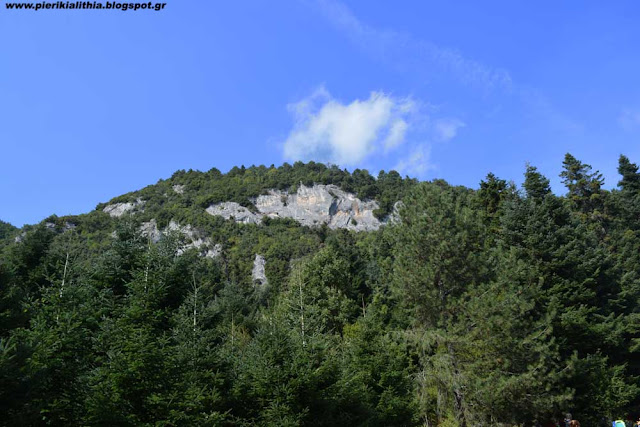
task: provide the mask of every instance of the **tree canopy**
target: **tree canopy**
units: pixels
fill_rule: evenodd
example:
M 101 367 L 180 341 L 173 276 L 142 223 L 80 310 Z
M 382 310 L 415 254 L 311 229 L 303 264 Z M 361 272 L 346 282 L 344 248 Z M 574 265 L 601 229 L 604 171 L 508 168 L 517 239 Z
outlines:
M 101 208 L 84 215 L 46 218 L 42 223 L 19 228 L 0 222 L 0 425 L 82 425 L 447 426 L 532 425 L 557 422 L 568 411 L 585 426 L 611 425 L 608 420 L 640 415 L 640 175 L 637 165 L 621 155 L 618 188 L 606 191 L 602 175 L 567 153 L 560 176 L 568 193 L 554 195 L 548 180 L 533 165 L 526 166 L 522 188 L 489 173 L 476 190 L 441 181 L 419 182 L 392 172 L 347 171 L 317 163 L 233 168 L 229 173 L 178 171 L 169 179 L 114 199 L 111 203 L 145 200 L 144 208 L 134 215 L 111 217 Z M 253 199 L 271 189 L 290 191 L 315 183 L 336 185 L 364 200 L 377 200 L 381 219 L 398 216 L 374 232 L 302 226 L 292 219 L 265 218 L 261 224 L 243 224 L 206 214 L 209 204 L 232 200 L 253 210 Z M 165 232 L 153 240 L 142 225 L 152 220 L 162 230 L 175 221 L 220 246 L 208 257 L 195 245 L 188 246 L 181 231 Z M 255 255 L 263 256 L 266 282 L 251 279 Z

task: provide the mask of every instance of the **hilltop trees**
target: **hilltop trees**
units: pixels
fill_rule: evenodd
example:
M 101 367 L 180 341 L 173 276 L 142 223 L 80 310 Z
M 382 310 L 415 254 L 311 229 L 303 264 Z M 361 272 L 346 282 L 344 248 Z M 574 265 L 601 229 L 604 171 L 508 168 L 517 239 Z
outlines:
M 589 213 L 602 208 L 602 195 L 601 188 L 604 183 L 602 175 L 597 171 L 591 173 L 592 167 L 579 161 L 569 153 L 567 153 L 563 162 L 563 172 L 559 175 L 563 178 L 563 182 L 569 191 L 567 197 L 575 206 L 579 210 L 585 213 Z
M 531 425 L 533 420 L 550 421 L 568 410 L 585 425 L 597 426 L 603 418 L 640 411 L 640 357 L 640 175 L 637 165 L 621 155 L 619 188 L 606 191 L 601 175 L 569 154 L 560 175 L 568 191 L 563 197 L 552 193 L 549 179 L 527 164 L 521 188 L 489 173 L 476 191 L 439 180 L 419 183 L 391 171 L 374 177 L 362 169 L 349 173 L 334 166 L 296 163 L 279 167 L 236 167 L 228 173 L 186 171 L 115 201 L 145 200 L 144 211 L 113 219 L 99 209 L 77 217 L 50 217 L 41 224 L 19 230 L 0 222 L 0 413 L 0 425 L 285 425 L 450 426 Z M 300 185 L 331 184 L 379 202 L 378 216 L 398 215 L 378 231 L 365 233 L 319 227 L 303 227 L 293 220 L 267 218 L 260 224 L 239 224 L 206 214 L 202 208 L 213 202 L 232 200 L 251 208 L 252 198 L 272 188 L 293 191 Z M 180 232 L 164 233 L 155 241 L 141 231 L 142 223 L 153 219 L 161 230 L 174 220 L 221 245 L 214 256 L 205 257 L 199 248 L 188 246 Z M 253 283 L 251 272 L 256 253 L 265 257 L 268 286 Z

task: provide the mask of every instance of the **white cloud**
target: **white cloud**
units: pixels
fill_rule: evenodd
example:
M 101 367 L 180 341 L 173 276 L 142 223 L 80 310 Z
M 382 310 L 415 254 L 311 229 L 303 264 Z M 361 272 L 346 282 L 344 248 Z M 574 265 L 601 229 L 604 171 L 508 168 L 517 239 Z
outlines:
M 618 121 L 622 127 L 626 130 L 630 130 L 636 127 L 640 127 L 640 111 L 636 111 L 628 109 L 623 110 L 618 119 Z
M 368 99 L 364 100 L 357 99 L 345 105 L 332 97 L 322 86 L 310 96 L 296 103 L 289 105 L 289 111 L 295 116 L 295 124 L 284 144 L 284 157 L 289 160 L 311 160 L 335 163 L 344 166 L 357 165 L 373 152 L 393 150 L 403 144 L 412 121 L 416 120 L 416 104 L 411 99 L 398 99 L 381 92 L 372 92 Z
M 394 169 L 404 175 L 410 175 L 419 177 L 423 176 L 427 171 L 435 169 L 435 165 L 431 164 L 431 146 L 424 144 L 423 145 L 419 145 L 413 148 L 409 155 L 402 159 L 395 165 Z
M 384 146 L 386 151 L 388 151 L 396 147 L 401 144 L 404 140 L 408 125 L 406 121 L 402 119 L 396 119 L 391 126 L 387 137 L 384 142 Z
M 438 76 L 454 81 L 461 85 L 467 86 L 484 95 L 496 95 L 508 103 L 510 99 L 516 100 L 518 106 L 524 109 L 526 114 L 532 114 L 542 119 L 555 130 L 572 133 L 582 133 L 585 125 L 553 105 L 550 99 L 537 89 L 513 80 L 509 71 L 503 68 L 479 61 L 454 48 L 437 44 L 431 41 L 414 37 L 410 34 L 370 25 L 356 16 L 350 8 L 339 0 L 313 0 L 308 2 L 355 46 L 376 60 L 402 73 L 406 73 L 422 80 Z M 486 97 L 487 102 L 495 102 L 495 97 Z
M 396 67 L 412 69 L 425 69 L 425 62 L 431 66 L 432 72 L 437 70 L 441 73 L 452 76 L 464 84 L 479 87 L 484 90 L 500 90 L 508 92 L 512 91 L 513 83 L 509 72 L 503 69 L 489 66 L 466 57 L 454 49 L 439 46 L 429 41 L 416 39 L 404 34 L 389 30 L 384 30 L 370 26 L 358 19 L 346 5 L 336 0 L 318 0 L 319 9 L 334 26 L 345 33 L 352 42 L 371 55 Z M 421 60 L 421 65 L 417 68 L 414 60 Z
M 456 119 L 437 119 L 434 124 L 434 129 L 436 133 L 437 138 L 441 141 L 446 142 L 452 139 L 456 136 L 459 129 L 465 126 L 465 123 L 460 120 Z
M 294 119 L 293 126 L 282 146 L 284 158 L 289 161 L 315 161 L 337 164 L 343 167 L 368 167 L 395 164 L 394 169 L 401 173 L 422 178 L 437 167 L 431 161 L 431 149 L 433 144 L 448 142 L 455 138 L 460 128 L 466 126 L 464 122 L 456 118 L 438 116 L 438 111 L 428 104 L 409 97 L 401 98 L 392 96 L 381 91 L 371 92 L 368 98 L 344 102 L 335 98 L 324 87 L 320 87 L 307 97 L 289 105 L 288 109 Z

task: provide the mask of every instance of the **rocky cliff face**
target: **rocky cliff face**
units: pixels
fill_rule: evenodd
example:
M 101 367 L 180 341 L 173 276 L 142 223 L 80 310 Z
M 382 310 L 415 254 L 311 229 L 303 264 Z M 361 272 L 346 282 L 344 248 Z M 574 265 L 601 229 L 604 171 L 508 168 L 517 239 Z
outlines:
M 210 206 L 207 210 L 209 214 L 222 216 L 227 219 L 234 218 L 236 222 L 245 223 L 259 223 L 265 216 L 275 218 L 291 218 L 306 226 L 319 226 L 326 223 L 331 229 L 342 228 L 358 231 L 376 230 L 380 227 L 381 223 L 372 213 L 379 205 L 374 201 L 363 201 L 333 185 L 315 185 L 311 187 L 300 185 L 295 195 L 272 189 L 269 194 L 259 196 L 254 203 L 258 211 L 254 213 L 234 202 L 226 202 Z
M 145 202 L 138 198 L 135 202 L 117 203 L 106 206 L 103 211 L 108 214 L 112 217 L 120 217 L 128 212 L 134 213 L 133 212 L 142 208 Z
M 162 237 L 171 233 L 181 233 L 185 238 L 185 243 L 177 250 L 177 255 L 180 255 L 189 249 L 194 248 L 198 249 L 201 255 L 210 258 L 215 258 L 220 255 L 222 248 L 220 244 L 215 244 L 207 237 L 203 237 L 194 229 L 190 225 L 182 226 L 172 220 L 163 232 L 158 229 L 155 219 L 152 220 L 141 224 L 140 229 L 141 234 L 149 238 L 153 243 L 157 243 Z
M 213 205 L 206 209 L 206 212 L 212 215 L 222 216 L 226 219 L 233 219 L 237 222 L 246 224 L 253 223 L 260 223 L 263 215 L 255 214 L 244 207 L 235 202 L 224 202 Z
M 268 282 L 265 272 L 266 261 L 264 257 L 258 254 L 256 254 L 253 265 L 252 274 L 252 279 L 254 284 L 261 286 L 266 285 Z

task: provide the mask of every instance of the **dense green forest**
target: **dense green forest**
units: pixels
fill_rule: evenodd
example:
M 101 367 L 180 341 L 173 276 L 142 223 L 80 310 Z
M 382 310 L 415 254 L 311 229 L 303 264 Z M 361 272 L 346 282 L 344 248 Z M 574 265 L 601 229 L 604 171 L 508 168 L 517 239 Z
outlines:
M 0 425 L 44 425 L 428 426 L 552 425 L 568 411 L 585 426 L 611 425 L 609 420 L 640 415 L 640 173 L 637 165 L 620 156 L 618 188 L 606 191 L 601 174 L 567 154 L 561 175 L 567 194 L 553 195 L 547 178 L 529 165 L 521 188 L 490 173 L 475 190 L 438 181 L 422 182 L 382 171 L 376 178 L 364 170 L 348 171 L 315 163 L 233 169 L 227 173 L 183 171 L 144 189 L 118 197 L 109 203 L 145 200 L 144 210 L 117 218 L 103 212 L 104 203 L 85 215 L 49 218 L 21 230 L 0 221 Z M 234 201 L 252 210 L 254 198 L 272 188 L 294 192 L 299 185 L 332 184 L 380 205 L 375 216 L 386 219 L 400 199 L 399 219 L 369 233 L 300 225 L 295 220 L 265 218 L 261 224 L 241 224 L 205 213 L 205 208 L 215 202 Z M 141 233 L 140 224 L 153 218 L 162 229 L 172 221 L 190 225 L 222 247 L 219 257 L 203 257 L 196 247 L 182 252 L 183 236 L 171 232 L 155 243 Z M 268 284 L 255 284 L 251 271 L 256 253 L 265 257 Z

